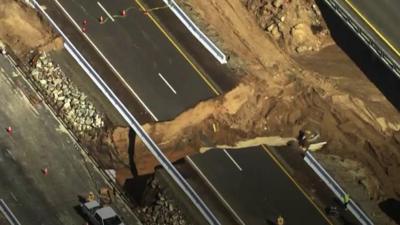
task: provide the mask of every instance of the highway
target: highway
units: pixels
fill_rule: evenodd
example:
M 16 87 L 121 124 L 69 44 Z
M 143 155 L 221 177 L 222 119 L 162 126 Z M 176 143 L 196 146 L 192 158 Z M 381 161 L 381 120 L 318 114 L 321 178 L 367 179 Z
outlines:
M 90 191 L 97 193 L 100 187 L 106 187 L 105 179 L 87 157 L 80 151 L 74 140 L 46 106 L 44 102 L 34 104 L 29 101 L 26 96 L 32 100 L 38 98 L 9 62 L 6 58 L 0 55 L 0 104 L 3 106 L 0 111 L 0 122 L 2 126 L 0 134 L 0 197 L 7 205 L 22 225 L 28 224 L 37 225 L 69 225 L 84 224 L 85 220 L 79 213 L 76 208 L 79 204 L 78 195 L 83 195 Z M 134 215 L 128 210 L 126 205 L 117 197 L 113 204 L 113 208 L 121 215 L 128 224 L 139 224 Z M 7 133 L 3 127 L 11 126 L 13 130 L 12 134 Z M 49 175 L 44 175 L 41 170 L 47 166 Z M 4 222 L 0 214 L 0 224 L 10 224 Z
M 262 147 L 248 147 L 250 148 L 228 150 L 214 149 L 209 151 L 204 154 L 200 154 L 189 157 L 188 162 L 200 172 L 208 185 L 213 186 L 214 191 L 224 201 L 236 220 L 240 224 L 268 224 L 273 222 L 279 215 L 283 215 L 287 224 L 332 224 L 324 214 L 299 187 L 283 170 L 274 157 Z
M 400 17 L 398 13 L 400 6 L 399 2 L 395 0 L 372 1 L 368 0 L 320 0 L 327 4 L 351 29 L 379 58 L 399 79 L 400 77 L 400 32 L 396 27 Z
M 185 54 L 175 42 L 170 39 L 154 20 L 139 10 L 138 5 L 131 1 L 122 0 L 117 2 L 106 0 L 97 3 L 86 0 L 79 1 L 55 0 L 40 0 L 39 2 L 47 8 L 46 10 L 70 37 L 80 29 L 84 20 L 88 21 L 85 32 L 81 34 L 102 59 L 111 69 L 112 74 L 108 73 L 100 76 L 114 77 L 122 82 L 126 90 L 139 99 L 144 107 L 152 116 L 154 120 L 168 120 L 201 100 L 218 95 L 220 91 Z M 241 218 L 251 224 L 262 224 L 273 221 L 277 214 L 282 213 L 290 221 L 296 221 L 300 219 L 309 224 L 329 224 L 329 222 L 300 189 L 299 190 L 278 164 L 272 162 L 263 150 L 257 149 L 250 155 L 233 155 L 239 166 L 243 165 L 243 173 L 241 173 L 241 184 L 247 184 L 248 192 L 254 194 L 249 198 L 237 194 L 225 197 L 238 209 Z M 233 176 L 229 179 L 218 180 L 210 173 L 206 176 L 215 184 L 235 184 Z M 275 195 L 264 199 L 257 198 L 256 194 L 270 186 Z M 221 159 L 219 155 L 209 157 L 209 161 L 213 161 L 217 166 Z M 202 164 L 202 172 L 213 171 L 212 165 Z M 122 18 L 113 15 L 118 14 L 121 9 L 127 9 L 127 16 Z M 60 19 L 60 15 L 66 16 L 68 23 Z M 260 177 L 260 171 L 264 171 L 269 175 Z M 102 14 L 104 23 L 100 24 L 98 20 Z M 276 185 L 269 185 L 273 180 Z M 85 47 L 79 50 L 85 52 Z M 160 152 L 154 153 L 158 157 Z M 238 166 L 234 164 L 236 171 Z M 113 91 L 119 90 L 114 87 Z
M 202 100 L 218 95 L 220 91 L 206 75 L 197 67 L 164 30 L 159 28 L 152 19 L 141 10 L 140 6 L 133 1 L 123 0 L 119 1 L 105 0 L 97 2 L 86 0 L 78 1 L 56 0 L 41 0 L 40 4 L 53 9 L 58 9 L 58 13 L 63 13 L 76 29 L 82 29 L 84 20 L 87 20 L 86 33 L 87 40 L 112 70 L 116 78 L 121 80 L 129 91 L 141 102 L 143 106 L 152 116 L 155 121 L 172 119 L 181 112 Z M 126 17 L 117 17 L 123 9 L 127 10 Z M 104 24 L 99 21 L 100 15 L 105 20 Z
M 338 0 L 340 1 L 344 1 L 368 26 L 374 32 L 391 48 L 391 50 L 395 52 L 398 57 L 400 57 L 400 31 L 399 27 L 400 15 L 400 1 L 396 0 L 381 0 L 377 1 L 369 0 Z

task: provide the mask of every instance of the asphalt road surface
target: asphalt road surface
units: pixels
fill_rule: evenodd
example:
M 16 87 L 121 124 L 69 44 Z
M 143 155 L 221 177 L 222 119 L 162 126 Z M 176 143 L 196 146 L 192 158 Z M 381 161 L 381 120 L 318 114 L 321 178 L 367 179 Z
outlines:
M 283 171 L 269 154 L 262 147 L 252 147 L 250 148 L 235 150 L 211 150 L 204 154 L 195 155 L 190 157 L 192 161 L 219 193 L 231 208 L 231 212 L 245 224 L 271 224 L 280 214 L 284 217 L 287 224 L 332 224 L 322 213 Z
M 95 1 L 85 0 L 56 0 L 52 1 L 42 0 L 41 4 L 53 9 L 56 7 L 60 12 L 64 13 L 69 20 L 78 27 L 83 27 L 83 21 L 87 19 L 86 32 L 93 48 L 101 52 L 109 66 L 114 68 L 113 72 L 117 74 L 118 79 L 124 80 L 124 84 L 130 87 L 131 92 L 136 94 L 156 120 L 168 120 L 173 118 L 181 112 L 202 100 L 215 96 L 219 93 L 209 80 L 181 51 L 152 20 L 149 16 L 143 12 L 135 1 L 123 0 L 118 1 L 110 0 Z M 122 9 L 127 10 L 127 15 L 123 17 L 119 16 Z M 104 23 L 99 22 L 100 15 L 104 18 Z
M 375 35 L 378 35 L 380 40 L 384 42 L 391 51 L 394 52 L 395 56 L 400 60 L 400 31 L 399 27 L 400 17 L 400 1 L 396 0 L 378 0 L 380 1 L 372 0 L 337 0 L 340 2 L 344 2 L 348 7 L 352 11 L 358 16 Z
M 4 57 L 0 56 L 0 102 L 2 106 L 0 110 L 0 199 L 4 200 L 21 224 L 44 225 L 71 225 L 84 224 L 84 220 L 75 208 L 79 204 L 78 196 L 92 191 L 96 193 L 99 188 L 105 186 L 105 181 L 93 164 L 75 147 L 76 143 L 68 134 L 65 129 L 48 110 L 43 103 L 31 104 L 26 96 L 34 97 L 34 93 L 29 91 L 24 94 L 21 90 L 29 90 L 21 78 Z M 136 219 L 118 198 L 112 206 L 123 216 L 128 224 L 137 224 Z M 10 125 L 14 130 L 11 135 L 4 129 Z M 47 177 L 42 172 L 42 168 L 49 168 Z

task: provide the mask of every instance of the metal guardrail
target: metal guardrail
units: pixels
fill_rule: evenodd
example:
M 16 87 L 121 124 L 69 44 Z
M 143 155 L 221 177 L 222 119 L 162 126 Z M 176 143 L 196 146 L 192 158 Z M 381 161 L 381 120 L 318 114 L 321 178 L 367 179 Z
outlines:
M 11 225 L 21 225 L 21 224 L 17 219 L 12 212 L 8 207 L 3 199 L 0 199 L 0 211 L 4 216 L 10 224 Z
M 368 45 L 371 50 L 394 72 L 396 76 L 400 77 L 400 64 L 397 60 L 393 59 L 391 55 L 388 50 L 381 46 L 381 44 L 375 40 L 375 38 L 370 35 L 368 31 L 361 25 L 360 25 L 351 13 L 347 12 L 347 10 L 341 5 L 337 3 L 337 0 L 323 0 L 330 8 L 334 10 L 337 15 L 355 32 L 364 43 Z
M 36 9 L 39 10 L 61 35 L 64 39 L 64 46 L 65 48 L 89 76 L 96 85 L 113 105 L 141 139 L 146 146 L 167 172 L 178 185 L 185 193 L 205 218 L 209 224 L 221 224 L 211 211 L 183 177 L 172 164 L 155 143 L 144 130 L 136 119 L 132 115 L 129 111 L 106 84 L 103 80 L 87 61 L 75 47 L 72 43 L 52 19 L 42 8 L 36 0 L 31 0 Z
M 348 194 L 340 187 L 340 186 L 318 162 L 312 155 L 308 150 L 305 154 L 304 160 L 306 161 L 306 162 L 318 175 L 334 193 L 336 197 L 343 201 L 343 197 Z M 348 210 L 354 215 L 361 224 L 366 225 L 371 225 L 375 224 L 372 221 L 366 214 L 356 203 L 356 202 L 351 199 L 350 200 L 347 206 Z
M 227 58 L 225 54 L 204 34 L 175 2 L 174 0 L 163 0 L 163 1 L 185 26 L 205 47 L 221 64 L 226 64 L 227 62 Z

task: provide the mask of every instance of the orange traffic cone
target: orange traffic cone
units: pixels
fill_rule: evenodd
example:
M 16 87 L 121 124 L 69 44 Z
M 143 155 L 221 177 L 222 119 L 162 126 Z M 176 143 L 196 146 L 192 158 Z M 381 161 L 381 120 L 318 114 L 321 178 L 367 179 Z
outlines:
M 121 16 L 126 16 L 126 10 L 121 10 L 121 14 L 120 12 Z
M 103 16 L 100 16 L 99 19 L 100 24 L 101 24 L 105 21 L 104 20 Z
M 11 126 L 8 126 L 6 129 L 7 132 L 10 136 L 12 134 L 13 130 Z
M 85 26 L 86 26 L 88 22 L 85 18 L 82 23 L 84 27 Z
M 46 167 L 42 168 L 42 172 L 44 176 L 47 176 L 48 174 L 48 169 L 49 168 Z
M 85 33 L 86 33 L 87 29 L 86 27 L 82 27 L 82 32 Z

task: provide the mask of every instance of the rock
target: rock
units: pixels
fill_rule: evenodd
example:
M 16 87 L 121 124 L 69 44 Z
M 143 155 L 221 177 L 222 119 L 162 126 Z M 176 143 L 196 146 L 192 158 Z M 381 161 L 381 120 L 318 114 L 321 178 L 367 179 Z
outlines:
M 169 211 L 173 211 L 174 209 L 173 205 L 171 204 L 169 204 L 168 207 Z
M 70 119 L 68 120 L 73 121 L 76 117 L 75 111 L 76 110 L 72 109 L 67 113 L 67 119 Z
M 63 106 L 62 109 L 63 110 L 70 110 L 71 106 L 69 101 L 66 101 Z M 69 111 L 72 112 L 72 111 L 73 110 Z
M 91 125 L 93 123 L 93 119 L 89 117 L 87 117 L 85 121 L 86 126 L 87 125 Z
M 271 33 L 272 37 L 276 40 L 280 39 L 281 35 L 277 26 L 274 26 L 271 31 Z
M 284 2 L 284 0 L 274 0 L 273 3 L 272 3 L 275 8 L 278 8 L 282 6 Z
M 57 86 L 58 85 L 62 83 L 62 79 L 58 78 L 57 78 L 53 80 L 53 84 Z
M 31 74 L 35 81 L 38 81 L 39 79 L 39 71 L 37 69 L 33 69 L 31 72 Z
M 57 99 L 57 101 L 61 101 L 65 100 L 65 96 L 59 96 Z
M 88 111 L 88 115 L 89 117 L 93 117 L 95 112 L 94 110 L 90 109 Z
M 317 5 L 315 3 L 313 4 L 312 5 L 313 11 L 316 13 L 314 14 L 318 14 L 316 15 L 321 16 L 321 13 Z
M 293 42 L 297 43 L 301 43 L 304 42 L 308 35 L 312 34 L 311 30 L 307 25 L 303 23 L 300 23 L 292 27 L 291 32 L 291 34 L 293 38 Z
M 275 24 L 272 24 L 267 27 L 267 31 L 272 32 L 273 28 L 274 30 Z
M 85 101 L 87 97 L 86 95 L 82 93 L 80 97 L 80 101 Z
M 95 121 L 94 126 L 98 128 L 102 127 L 104 124 L 102 120 L 98 114 L 95 116 Z
M 45 79 L 39 81 L 39 83 L 43 86 L 47 84 L 47 80 L 43 80 Z
M 35 64 L 36 68 L 41 69 L 42 68 L 42 64 L 41 60 L 37 60 L 36 65 Z
M 297 48 L 295 49 L 297 53 L 301 53 L 306 52 L 309 48 L 306 46 L 302 45 L 302 46 L 295 47 Z

